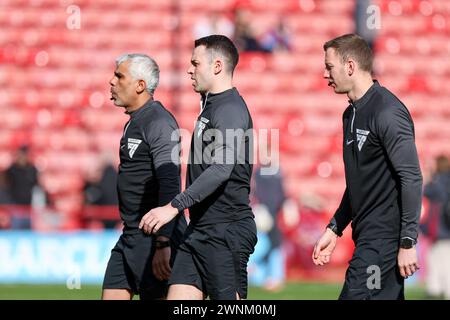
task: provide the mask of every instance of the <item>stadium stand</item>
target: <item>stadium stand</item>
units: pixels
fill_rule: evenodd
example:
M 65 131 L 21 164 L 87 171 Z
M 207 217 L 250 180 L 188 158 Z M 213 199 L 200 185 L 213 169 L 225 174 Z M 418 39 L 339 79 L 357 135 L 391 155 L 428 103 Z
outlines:
M 36 163 L 41 172 L 42 183 L 63 216 L 78 215 L 82 200 L 82 173 L 97 160 L 102 150 L 112 150 L 118 163 L 118 144 L 127 116 L 110 102 L 108 81 L 112 75 L 115 58 L 125 52 L 144 52 L 154 57 L 161 67 L 161 80 L 155 96 L 175 114 L 181 127 L 191 131 L 199 109 L 198 96 L 192 90 L 186 73 L 193 43 L 192 30 L 195 21 L 217 9 L 229 14 L 236 4 L 234 0 L 214 2 L 208 0 L 194 1 L 133 0 L 120 2 L 105 0 L 78 0 L 73 3 L 80 8 L 81 20 L 80 29 L 68 29 L 66 23 L 71 14 L 66 11 L 72 1 L 32 0 L 0 1 L 0 109 L 0 169 L 4 169 L 12 160 L 12 152 L 23 143 L 31 144 Z M 292 32 L 293 51 L 289 52 L 261 53 L 242 53 L 235 80 L 252 113 L 256 129 L 280 129 L 280 157 L 289 196 L 295 198 L 303 191 L 313 192 L 327 199 L 326 209 L 331 215 L 338 204 L 345 186 L 341 156 L 341 115 L 346 105 L 346 97 L 335 97 L 323 79 L 323 43 L 332 37 L 353 31 L 353 0 L 339 0 L 339 6 L 334 0 L 284 1 L 250 0 L 245 2 L 251 9 L 256 28 L 264 28 L 277 16 L 283 16 Z M 450 89 L 447 83 L 450 78 L 450 2 L 438 0 L 376 0 L 382 12 L 382 25 L 375 43 L 376 59 L 376 77 L 399 96 L 411 110 L 416 125 L 417 143 L 422 164 L 441 153 L 450 154 L 450 108 Z M 66 226 L 78 227 L 78 223 L 69 222 Z M 186 153 L 189 142 L 183 141 Z

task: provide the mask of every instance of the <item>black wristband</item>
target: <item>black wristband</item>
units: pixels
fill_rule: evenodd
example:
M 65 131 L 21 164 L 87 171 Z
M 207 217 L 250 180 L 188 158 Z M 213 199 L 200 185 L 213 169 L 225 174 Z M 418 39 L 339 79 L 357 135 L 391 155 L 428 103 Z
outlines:
M 175 208 L 180 212 L 184 210 L 184 209 L 181 203 L 175 198 L 171 201 L 171 206 Z
M 165 248 L 170 246 L 170 241 L 166 240 L 165 241 L 159 240 L 155 240 L 154 243 L 155 243 L 155 247 L 156 249 L 160 249 Z
M 329 223 L 327 226 L 327 228 L 328 228 L 332 231 L 338 236 L 340 237 L 342 236 L 342 232 L 339 232 L 338 229 L 337 225 L 333 223 Z

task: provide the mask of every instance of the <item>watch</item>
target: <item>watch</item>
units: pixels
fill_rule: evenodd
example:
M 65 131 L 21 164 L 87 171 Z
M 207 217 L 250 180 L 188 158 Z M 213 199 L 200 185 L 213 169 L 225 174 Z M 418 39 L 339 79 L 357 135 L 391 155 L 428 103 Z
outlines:
M 337 225 L 331 222 L 327 225 L 327 228 L 331 229 L 331 231 L 333 231 L 336 235 L 340 237 L 342 236 L 342 232 L 339 232 L 338 229 Z
M 181 203 L 175 198 L 170 202 L 172 203 L 170 203 L 172 207 L 176 208 L 179 212 L 183 211 L 184 209 Z
M 164 241 L 160 240 L 155 240 L 154 243 L 155 243 L 155 247 L 156 249 L 160 249 L 165 248 L 170 246 L 170 241 L 168 240 Z
M 407 249 L 413 248 L 416 243 L 416 240 L 413 239 L 408 237 L 402 237 L 400 241 L 400 248 Z

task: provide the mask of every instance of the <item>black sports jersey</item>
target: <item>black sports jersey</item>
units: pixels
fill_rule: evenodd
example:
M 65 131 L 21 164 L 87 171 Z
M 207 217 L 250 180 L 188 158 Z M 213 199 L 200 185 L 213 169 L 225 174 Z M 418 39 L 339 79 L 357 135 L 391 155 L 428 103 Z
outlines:
M 180 188 L 179 135 L 177 122 L 174 118 L 159 102 L 150 100 L 144 106 L 130 114 L 130 119 L 125 126 L 123 135 L 120 144 L 120 162 L 118 176 L 118 186 L 119 208 L 121 217 L 128 228 L 137 228 L 143 215 L 152 209 L 167 204 L 180 192 Z M 158 234 L 170 237 L 177 218 L 159 230 Z
M 343 154 L 345 166 L 346 188 L 341 204 L 333 218 L 340 233 L 352 220 L 353 239 L 398 238 L 403 237 L 417 239 L 421 205 L 422 179 L 414 138 L 414 125 L 411 117 L 405 105 L 389 91 L 376 81 L 362 98 L 350 104 L 343 114 Z
M 172 205 L 180 210 L 189 207 L 191 222 L 197 225 L 204 225 L 223 222 L 230 222 L 253 216 L 249 203 L 250 183 L 252 168 L 250 149 L 253 153 L 251 144 L 253 137 L 252 133 L 253 123 L 246 105 L 236 88 L 232 88 L 221 93 L 215 94 L 209 94 L 203 97 L 202 111 L 197 120 L 191 143 L 189 162 L 187 170 L 187 188 L 172 201 Z M 229 138 L 235 134 L 236 138 Z

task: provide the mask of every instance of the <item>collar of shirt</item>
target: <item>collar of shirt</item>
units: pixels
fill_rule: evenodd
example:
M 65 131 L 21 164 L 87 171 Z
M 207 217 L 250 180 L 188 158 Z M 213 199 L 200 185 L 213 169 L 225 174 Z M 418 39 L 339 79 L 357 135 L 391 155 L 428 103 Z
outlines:
M 350 100 L 349 99 L 349 104 L 354 106 L 354 107 L 358 109 L 359 108 L 366 104 L 367 102 L 375 92 L 378 87 L 379 89 L 380 85 L 379 83 L 376 79 L 375 81 L 374 79 L 373 84 L 363 96 L 359 99 L 353 102 Z
M 129 117 L 133 119 L 137 117 L 141 114 L 142 114 L 144 110 L 149 108 L 153 105 L 152 104 L 156 102 L 156 101 L 150 98 L 145 104 L 136 110 L 132 112 L 126 113 L 131 116 Z
M 213 93 L 215 94 L 210 93 L 204 94 L 201 99 L 202 111 L 209 105 L 219 100 L 230 96 L 236 93 L 238 93 L 237 89 L 234 87 L 219 93 Z

